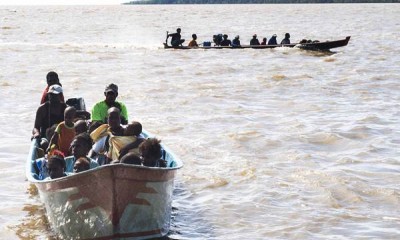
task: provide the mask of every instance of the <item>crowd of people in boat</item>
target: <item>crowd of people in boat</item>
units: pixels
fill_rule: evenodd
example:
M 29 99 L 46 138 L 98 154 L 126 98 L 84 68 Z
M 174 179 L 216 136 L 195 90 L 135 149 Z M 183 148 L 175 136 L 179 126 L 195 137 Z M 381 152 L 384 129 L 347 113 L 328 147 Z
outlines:
M 104 92 L 105 99 L 95 104 L 90 113 L 82 108 L 82 99 L 70 99 L 65 101 L 61 84 L 57 73 L 52 71 L 46 75 L 47 86 L 42 94 L 41 103 L 36 112 L 34 127 L 32 133 L 32 138 L 40 142 L 38 152 L 39 158 L 33 163 L 38 179 L 53 179 L 58 178 L 90 169 L 106 164 L 115 164 L 120 163 L 140 165 L 150 167 L 167 167 L 167 162 L 162 159 L 162 149 L 159 138 L 145 138 L 142 132 L 142 125 L 136 121 L 129 122 L 127 109 L 124 103 L 116 100 L 118 96 L 118 86 L 112 83 L 106 86 Z
M 228 34 L 217 34 L 213 36 L 214 46 L 231 47 L 240 47 L 242 46 L 239 35 L 235 36 L 234 40 L 230 40 Z M 259 40 L 257 34 L 254 34 L 250 40 L 248 44 L 252 46 L 269 45 L 278 45 L 277 35 L 275 34 L 272 35 L 269 40 L 265 37 L 262 38 L 261 43 Z M 170 42 L 171 46 L 176 47 L 182 46 L 185 41 L 181 36 L 181 28 L 177 28 L 176 33 L 167 34 L 166 42 L 167 44 L 170 36 L 172 41 Z M 211 42 L 206 41 L 201 44 L 197 44 L 197 35 L 192 33 L 192 39 L 187 46 L 195 48 L 203 45 L 204 47 L 211 46 Z M 290 39 L 290 34 L 285 32 L 285 37 L 281 40 L 280 45 L 284 45 L 291 44 Z

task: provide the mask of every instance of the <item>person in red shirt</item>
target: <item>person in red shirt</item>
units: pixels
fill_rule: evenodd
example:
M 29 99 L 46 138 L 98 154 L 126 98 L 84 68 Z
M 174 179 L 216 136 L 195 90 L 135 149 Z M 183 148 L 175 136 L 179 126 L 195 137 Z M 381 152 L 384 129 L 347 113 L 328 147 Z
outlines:
M 46 75 L 47 86 L 42 94 L 41 100 L 40 104 L 44 104 L 43 103 L 48 101 L 48 96 L 47 94 L 50 86 L 56 84 L 62 86 L 59 80 L 58 74 L 56 72 L 52 71 L 51 71 Z M 61 102 L 65 102 L 64 99 L 63 93 L 62 93 L 59 95 Z

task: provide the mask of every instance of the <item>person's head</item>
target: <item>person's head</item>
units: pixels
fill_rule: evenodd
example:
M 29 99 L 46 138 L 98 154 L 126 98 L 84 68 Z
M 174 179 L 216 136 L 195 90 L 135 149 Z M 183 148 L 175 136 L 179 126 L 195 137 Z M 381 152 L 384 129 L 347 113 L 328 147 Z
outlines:
M 47 164 L 47 168 L 50 178 L 53 179 L 59 178 L 64 176 L 64 172 L 66 168 L 66 163 L 63 157 L 58 155 L 52 155 L 48 160 Z
M 192 34 L 193 41 L 194 40 L 198 39 L 197 38 L 197 35 L 196 34 Z
M 145 140 L 139 145 L 139 150 L 143 158 L 143 165 L 146 166 L 154 166 L 157 160 L 161 158 L 162 154 L 161 153 L 161 145 L 160 142 L 162 141 L 155 138 L 149 138 Z
M 118 95 L 118 86 L 116 84 L 110 83 L 112 84 L 107 85 L 105 89 L 104 94 L 106 98 L 105 101 L 110 104 L 113 104 L 115 101 Z
M 176 32 L 177 30 L 177 33 L 179 33 L 181 32 L 181 28 L 177 28 Z
M 78 158 L 75 162 L 73 172 L 76 173 L 77 173 L 91 169 L 90 168 L 90 163 L 86 157 L 82 157 Z
M 276 38 L 277 36 L 278 35 L 274 34 L 273 33 L 272 38 Z
M 228 37 L 227 33 L 226 35 L 225 33 L 223 36 L 223 40 L 224 38 L 226 40 Z
M 290 38 L 290 34 L 288 33 L 286 33 L 285 36 L 285 38 L 289 39 Z
M 107 121 L 110 128 L 113 129 L 120 127 L 121 122 L 121 118 L 120 111 L 119 109 L 115 107 L 110 107 L 112 108 L 109 108 L 107 113 L 108 113 Z
M 253 37 L 253 39 L 256 39 L 257 38 L 257 34 L 254 34 Z
M 47 93 L 50 103 L 55 102 L 60 102 L 60 100 L 59 93 L 60 95 L 63 91 L 63 90 L 61 86 L 57 84 L 52 84 L 54 85 L 49 86 Z
M 264 37 L 263 40 L 263 42 L 266 42 L 267 40 L 268 39 Z
M 75 136 L 70 146 L 72 155 L 77 159 L 81 157 L 85 157 L 88 153 L 92 147 L 93 142 L 89 134 L 85 132 L 86 133 L 82 133 Z
M 47 85 L 50 86 L 56 84 L 62 85 L 59 82 L 59 78 L 57 73 L 53 71 L 50 71 L 46 76 Z
M 88 128 L 87 124 L 85 120 L 78 120 L 77 122 L 76 120 L 74 127 L 75 125 L 75 129 L 76 135 L 77 135 L 81 133 L 87 132 Z
M 238 34 L 235 38 L 235 39 L 239 39 L 240 37 Z
M 121 163 L 128 164 L 141 165 L 142 163 L 142 159 L 137 155 L 131 152 L 123 156 L 119 162 Z
M 68 107 L 64 110 L 64 119 L 65 123 L 67 126 L 71 126 L 74 125 L 74 120 L 76 112 L 76 109 L 73 107 L 70 106 Z
M 139 136 L 141 134 L 142 130 L 142 126 L 139 122 L 135 122 L 135 121 L 127 125 L 124 131 L 124 136 Z

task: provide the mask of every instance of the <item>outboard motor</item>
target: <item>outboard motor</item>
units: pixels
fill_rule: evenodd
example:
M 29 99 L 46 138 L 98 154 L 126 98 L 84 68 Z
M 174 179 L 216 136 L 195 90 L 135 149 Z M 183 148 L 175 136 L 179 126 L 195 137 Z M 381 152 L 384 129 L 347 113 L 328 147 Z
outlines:
M 74 107 L 77 110 L 82 110 L 86 111 L 86 108 L 85 103 L 83 98 L 69 98 L 66 102 L 67 105 L 70 106 Z

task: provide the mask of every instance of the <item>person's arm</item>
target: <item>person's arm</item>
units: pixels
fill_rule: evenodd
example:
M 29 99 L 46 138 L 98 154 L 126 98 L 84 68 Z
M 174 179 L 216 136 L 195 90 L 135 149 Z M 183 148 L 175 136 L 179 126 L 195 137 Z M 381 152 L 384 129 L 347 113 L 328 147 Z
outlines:
M 128 114 L 127 109 L 125 105 L 126 104 L 120 103 L 121 107 L 121 124 L 125 125 L 128 124 Z
M 118 159 L 120 160 L 123 156 L 127 154 L 131 149 L 137 148 L 140 144 L 141 143 L 142 143 L 144 139 L 142 138 L 137 138 L 137 140 L 128 144 L 121 148 L 119 154 L 120 154 Z
M 38 138 L 40 138 L 40 134 L 41 120 L 43 115 L 42 111 L 42 107 L 39 107 L 37 110 L 36 114 L 35 119 L 34 127 L 32 131 L 32 135 L 31 139 Z
M 47 153 L 51 150 L 53 143 L 57 148 L 57 149 L 59 148 L 58 144 L 59 132 L 56 130 L 58 130 L 58 126 L 52 137 L 50 141 L 47 150 L 46 148 L 46 153 Z

